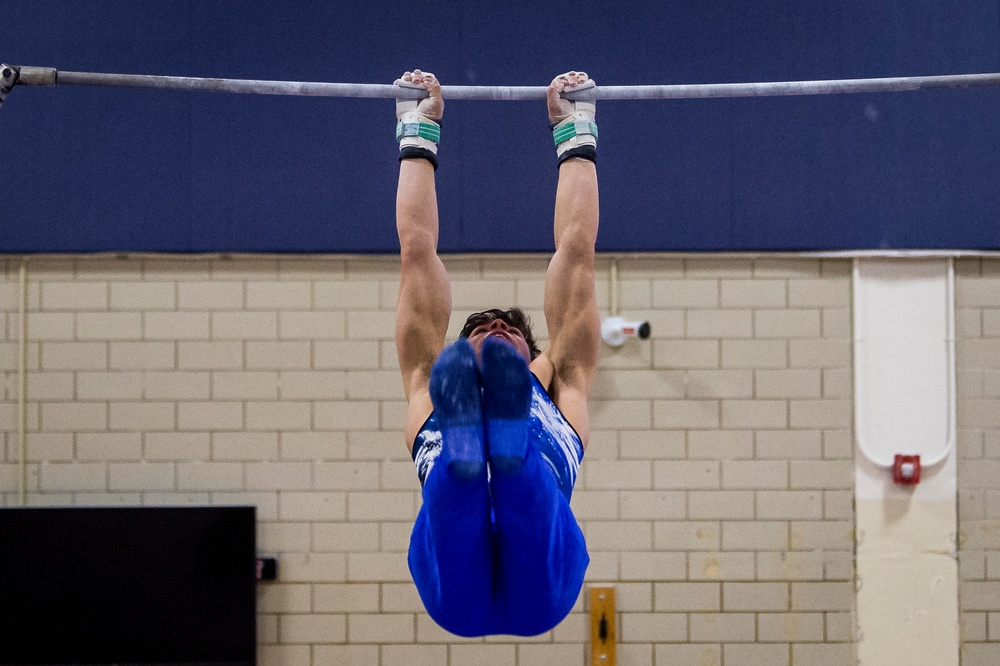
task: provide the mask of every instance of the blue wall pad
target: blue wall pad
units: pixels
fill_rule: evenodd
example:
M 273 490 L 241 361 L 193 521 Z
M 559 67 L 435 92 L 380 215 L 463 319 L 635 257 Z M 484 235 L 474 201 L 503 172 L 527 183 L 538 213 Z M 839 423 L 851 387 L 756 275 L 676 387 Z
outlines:
M 575 67 L 608 85 L 839 79 L 1000 71 L 1000 0 L 966 0 L 960 7 L 932 0 L 848 1 L 816 4 L 788 0 L 618 3 L 432 2 L 413 12 L 395 2 L 164 0 L 149 3 L 126 0 L 5 0 L 0 62 L 65 70 L 280 80 L 389 83 L 407 68 L 422 67 L 449 85 L 546 85 L 554 75 Z M 22 86 L 13 90 L 2 107 L 0 253 L 153 252 L 397 253 L 393 215 L 397 164 L 392 101 L 266 96 L 60 86 L 46 89 Z M 598 106 L 602 230 L 599 251 L 793 251 L 864 249 L 1000 249 L 1000 88 L 778 98 L 600 102 Z M 453 101 L 446 105 L 438 174 L 442 252 L 546 252 L 552 249 L 551 219 L 557 173 L 544 102 Z

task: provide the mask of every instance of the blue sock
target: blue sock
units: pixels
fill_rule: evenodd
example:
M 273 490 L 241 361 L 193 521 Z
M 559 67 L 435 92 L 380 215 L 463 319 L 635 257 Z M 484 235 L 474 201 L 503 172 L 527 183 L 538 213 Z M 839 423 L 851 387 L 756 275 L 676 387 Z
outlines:
M 481 353 L 482 361 L 483 411 L 486 423 L 486 434 L 489 448 L 491 468 L 495 473 L 516 473 L 521 469 L 527 450 L 527 438 L 532 388 L 530 374 L 527 364 L 513 346 L 503 341 L 487 338 L 483 343 Z
M 485 441 L 483 429 L 480 376 L 475 352 L 466 339 L 461 340 L 444 349 L 432 367 L 429 388 L 435 415 L 442 434 L 442 450 L 439 461 L 460 479 L 471 480 L 485 476 Z

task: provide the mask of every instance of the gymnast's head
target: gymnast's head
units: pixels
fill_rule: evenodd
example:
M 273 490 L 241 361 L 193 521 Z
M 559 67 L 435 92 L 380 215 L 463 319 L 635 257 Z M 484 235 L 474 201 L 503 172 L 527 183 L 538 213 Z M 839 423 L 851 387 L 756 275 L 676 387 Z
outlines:
M 511 345 L 529 362 L 537 357 L 540 353 L 531 330 L 529 317 L 519 308 L 514 307 L 507 310 L 491 309 L 469 315 L 459 337 L 468 339 L 478 356 L 484 340 L 488 337 L 495 337 Z

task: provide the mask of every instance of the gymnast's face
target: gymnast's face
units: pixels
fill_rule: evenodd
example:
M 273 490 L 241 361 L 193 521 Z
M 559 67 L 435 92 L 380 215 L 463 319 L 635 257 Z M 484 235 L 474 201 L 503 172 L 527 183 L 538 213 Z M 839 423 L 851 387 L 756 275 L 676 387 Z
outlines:
M 482 324 L 473 329 L 467 338 L 479 358 L 483 343 L 486 338 L 491 337 L 498 339 L 514 347 L 527 363 L 531 363 L 531 353 L 530 348 L 521 331 L 498 317 L 488 322 Z

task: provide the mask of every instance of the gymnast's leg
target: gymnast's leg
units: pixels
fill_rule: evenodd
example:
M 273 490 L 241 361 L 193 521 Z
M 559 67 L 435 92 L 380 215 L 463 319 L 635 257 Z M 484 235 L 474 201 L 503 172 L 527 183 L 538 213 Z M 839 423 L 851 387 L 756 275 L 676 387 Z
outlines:
M 492 480 L 497 528 L 498 555 L 497 612 L 504 624 L 503 633 L 527 636 L 536 635 L 554 628 L 570 612 L 578 597 L 589 560 L 583 535 L 565 497 L 555 486 L 553 474 L 536 450 L 531 446 L 520 471 L 515 474 L 496 474 Z
M 412 532 L 408 563 L 422 601 L 432 618 L 446 630 L 457 635 L 469 637 L 493 633 L 493 590 L 494 548 L 489 491 L 486 475 L 479 372 L 474 351 L 464 339 L 442 351 L 431 373 L 430 387 L 435 416 L 442 432 L 442 453 L 426 478 L 423 490 L 423 504 Z
M 531 382 L 526 363 L 512 347 L 502 342 L 486 339 L 482 350 L 484 407 L 492 473 L 490 481 L 496 525 L 497 555 L 496 607 L 498 632 L 526 636 L 536 635 L 551 629 L 566 617 L 578 597 L 589 560 L 584 539 L 566 498 L 557 486 L 555 474 L 529 440 L 527 427 L 531 398 Z

